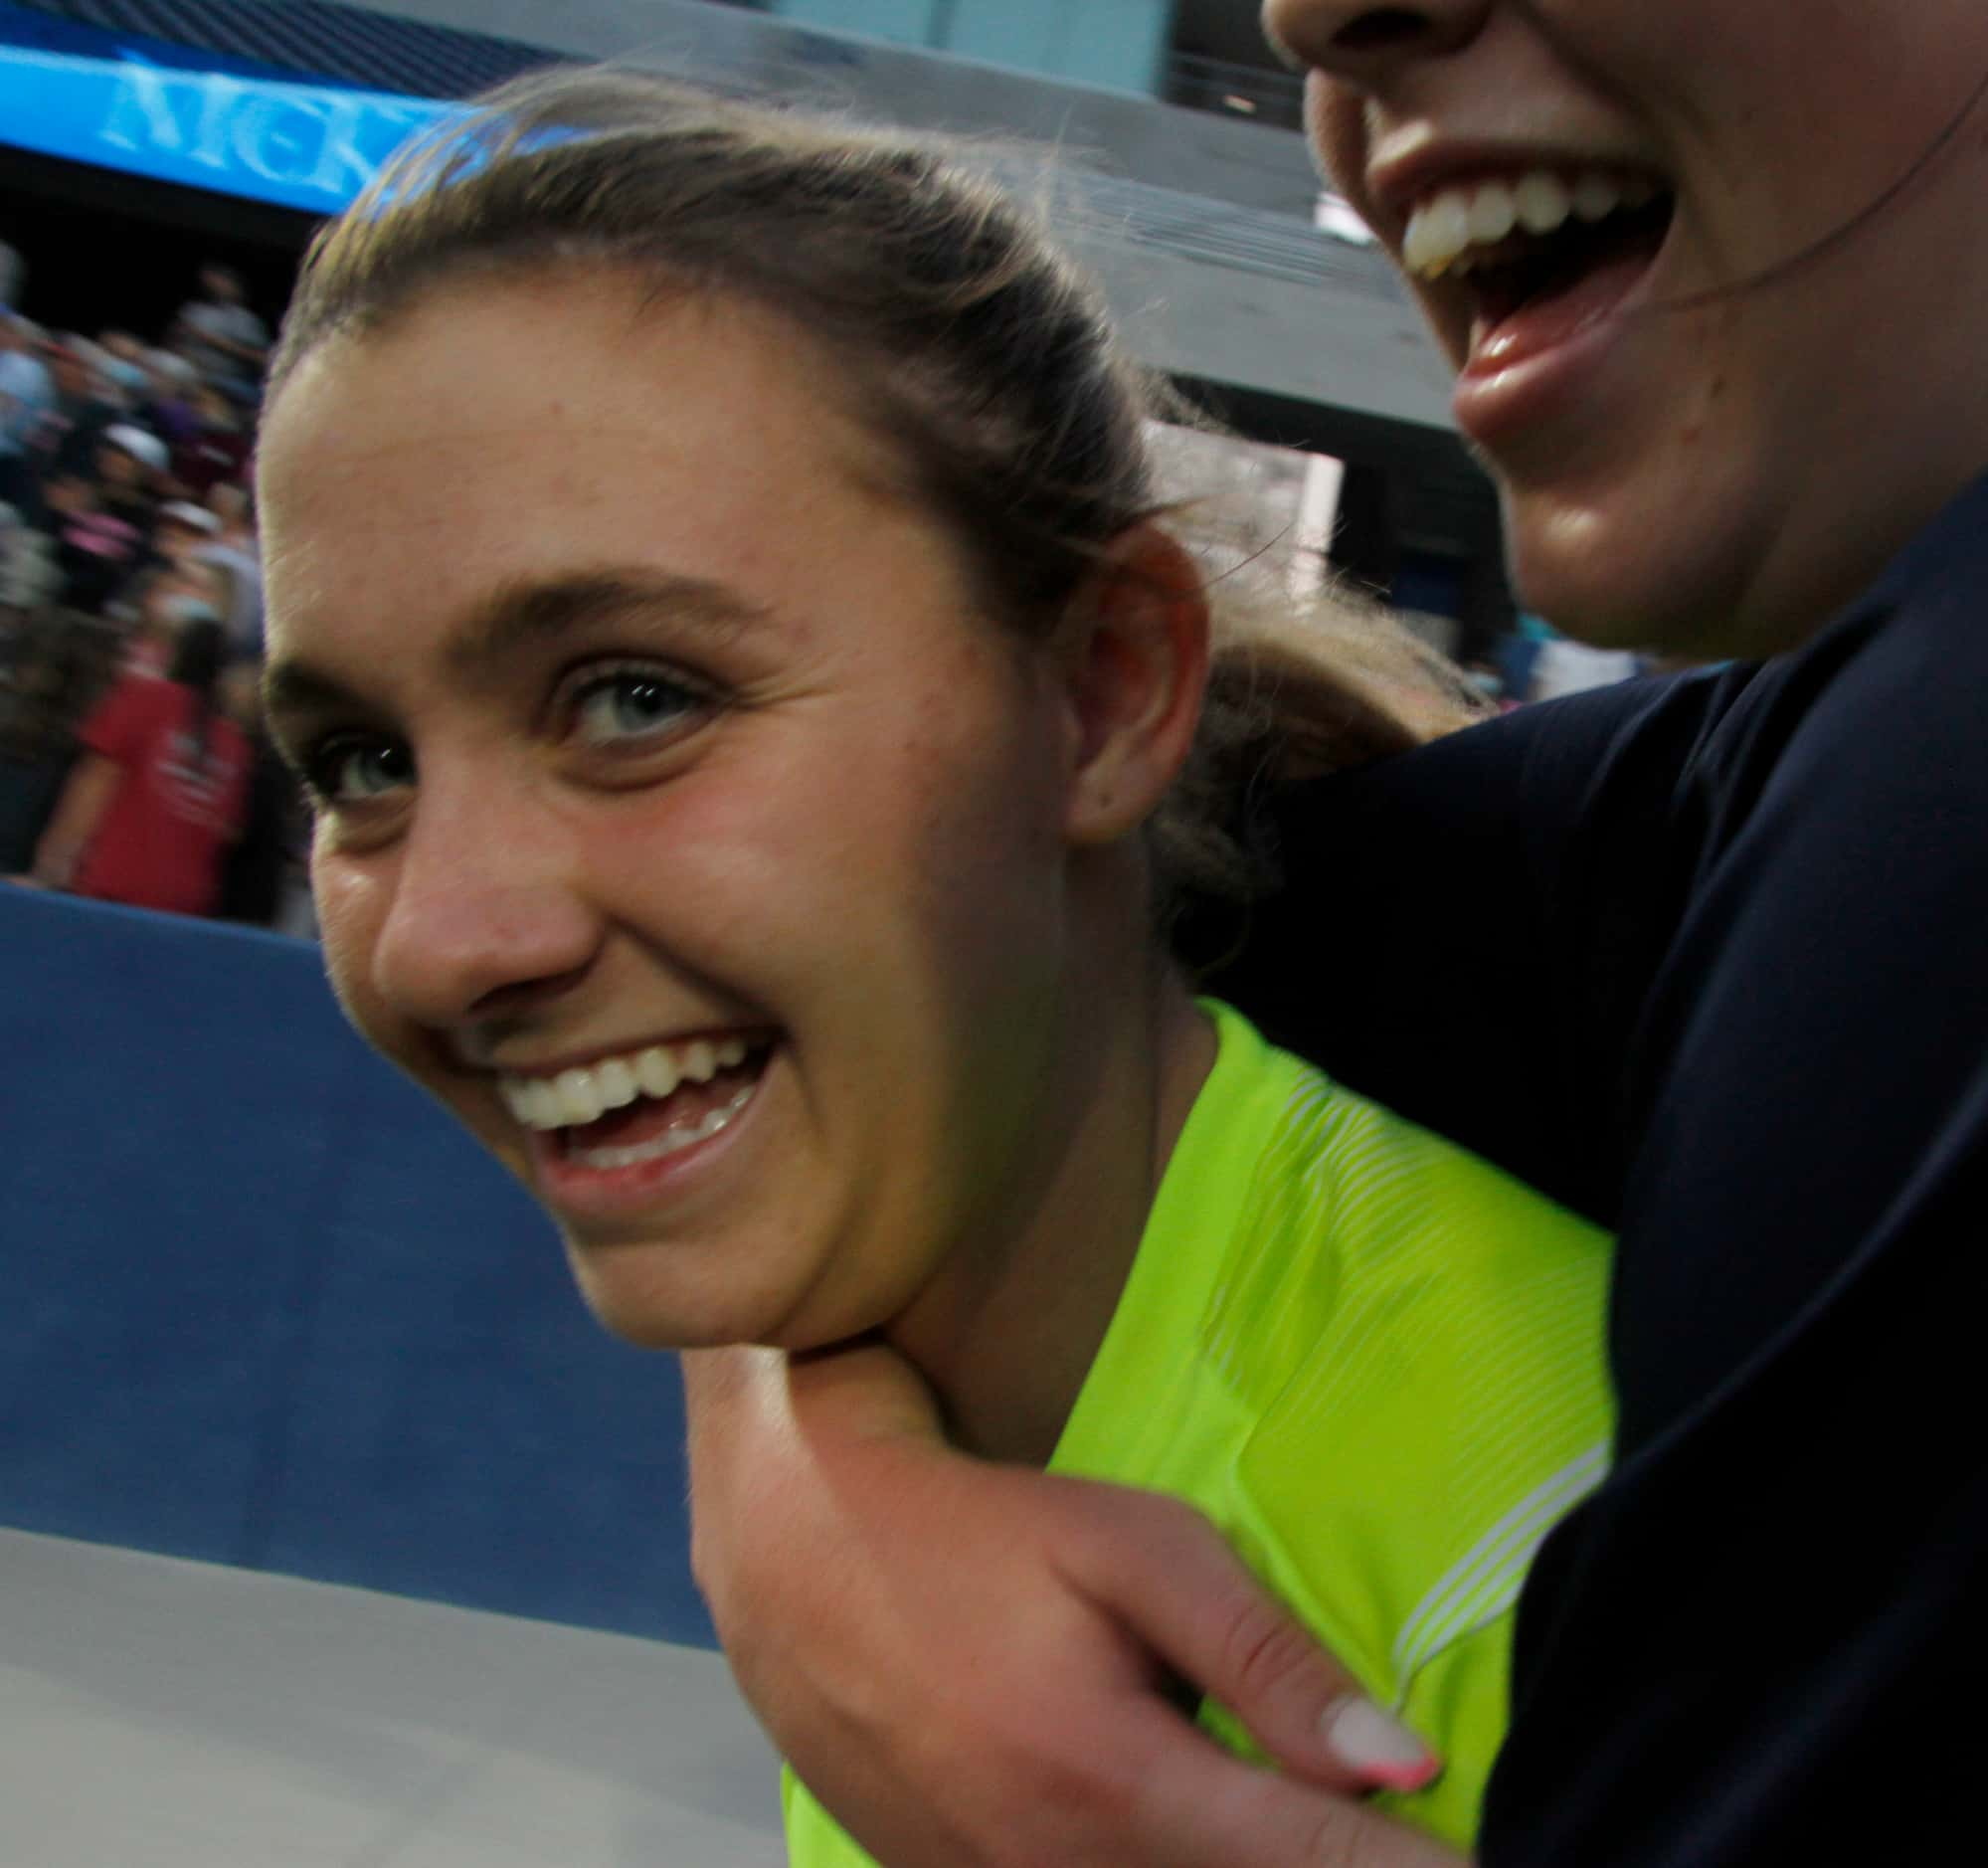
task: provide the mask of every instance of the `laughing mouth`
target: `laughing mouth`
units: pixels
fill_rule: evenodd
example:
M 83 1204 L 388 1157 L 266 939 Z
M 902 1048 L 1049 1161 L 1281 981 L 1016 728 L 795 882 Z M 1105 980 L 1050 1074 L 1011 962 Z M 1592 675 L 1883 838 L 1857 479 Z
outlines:
M 499 1074 L 498 1090 L 515 1121 L 549 1140 L 565 1160 L 579 1167 L 607 1171 L 636 1167 L 679 1153 L 723 1131 L 748 1107 L 759 1089 L 773 1045 L 767 1036 L 736 1033 L 649 1045 L 547 1075 Z
M 1536 169 L 1507 178 L 1445 187 L 1421 199 L 1409 218 L 1402 246 L 1402 264 L 1411 277 L 1424 282 L 1449 281 L 1469 301 L 1478 331 L 1493 331 L 1521 310 L 1563 296 L 1610 268 L 1648 267 L 1666 241 L 1675 213 L 1676 197 L 1649 176 Z

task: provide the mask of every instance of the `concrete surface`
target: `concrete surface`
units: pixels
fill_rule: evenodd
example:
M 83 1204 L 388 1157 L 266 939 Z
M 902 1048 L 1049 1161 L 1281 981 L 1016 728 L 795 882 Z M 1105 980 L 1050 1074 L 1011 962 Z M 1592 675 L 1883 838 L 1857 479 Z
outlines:
M 34 1535 L 0 1530 L 0 1860 L 17 1868 L 772 1868 L 781 1861 L 776 1762 L 714 1653 Z

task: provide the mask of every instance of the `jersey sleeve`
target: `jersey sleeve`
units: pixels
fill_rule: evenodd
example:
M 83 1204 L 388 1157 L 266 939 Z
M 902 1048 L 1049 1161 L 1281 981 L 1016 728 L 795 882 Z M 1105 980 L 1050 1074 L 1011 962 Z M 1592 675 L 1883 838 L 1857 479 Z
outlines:
M 1479 1153 L 1593 1219 L 1615 1224 L 1625 1164 L 1620 1138 L 1622 1066 L 1656 964 L 1678 923 L 1705 830 L 1682 778 L 1703 738 L 1745 688 L 1750 668 L 1631 683 L 1524 709 L 1370 768 L 1289 789 L 1271 807 L 1282 888 L 1256 907 L 1237 957 L 1212 983 L 1275 1042 L 1300 1052 L 1354 1088 Z

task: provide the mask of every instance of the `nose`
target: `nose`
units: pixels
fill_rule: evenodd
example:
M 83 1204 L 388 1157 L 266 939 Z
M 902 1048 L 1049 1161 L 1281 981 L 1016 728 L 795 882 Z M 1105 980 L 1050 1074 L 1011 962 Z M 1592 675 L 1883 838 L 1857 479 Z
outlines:
M 440 1030 L 525 1009 L 557 994 L 584 974 L 602 940 L 602 921 L 580 884 L 571 840 L 522 800 L 467 794 L 448 798 L 425 773 L 419 809 L 384 884 L 392 890 L 370 960 L 374 990 L 401 1017 Z
M 1404 4 L 1372 4 L 1370 0 L 1264 0 L 1262 16 L 1265 33 L 1303 65 L 1362 87 L 1379 83 L 1410 62 L 1442 57 L 1463 47 L 1478 35 L 1498 0 L 1409 0 Z

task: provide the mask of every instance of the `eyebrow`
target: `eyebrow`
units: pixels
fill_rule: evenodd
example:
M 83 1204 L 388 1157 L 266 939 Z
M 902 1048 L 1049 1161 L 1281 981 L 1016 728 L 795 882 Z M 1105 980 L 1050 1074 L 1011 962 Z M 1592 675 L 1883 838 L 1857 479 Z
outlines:
M 641 568 L 603 567 L 541 579 L 515 579 L 497 587 L 452 629 L 441 647 L 442 659 L 452 671 L 472 679 L 486 674 L 523 647 L 557 640 L 582 628 L 656 613 L 721 643 L 770 620 L 770 612 L 720 583 Z M 272 662 L 264 679 L 264 705 L 271 715 L 362 706 L 364 701 L 349 684 L 298 657 Z

